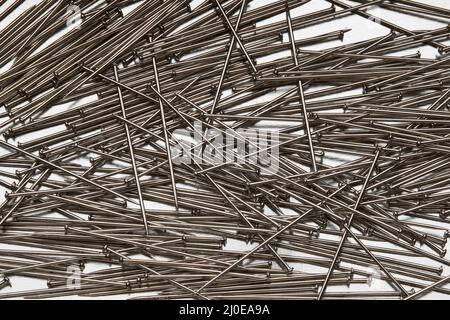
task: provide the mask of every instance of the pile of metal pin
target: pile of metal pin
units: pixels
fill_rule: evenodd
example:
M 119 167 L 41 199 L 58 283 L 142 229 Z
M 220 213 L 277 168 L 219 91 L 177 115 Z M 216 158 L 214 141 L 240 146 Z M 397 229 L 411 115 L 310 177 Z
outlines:
M 148 299 L 408 299 L 450 295 L 446 253 L 450 210 L 450 60 L 448 44 L 450 9 L 416 0 L 360 0 L 356 1 L 326 0 L 327 8 L 312 12 L 303 11 L 309 4 L 323 0 L 224 0 L 70 1 L 41 1 L 17 14 L 0 32 L 0 131 L 0 184 L 6 192 L 0 207 L 0 298 L 118 297 Z M 302 34 L 303 29 L 328 24 L 352 15 L 387 28 L 384 35 L 345 45 L 341 41 L 349 30 L 339 29 L 313 36 Z M 369 12 L 375 7 L 444 23 L 442 27 L 430 30 L 411 30 Z M 261 146 L 239 132 L 275 127 L 279 142 Z M 224 132 L 230 133 L 247 153 L 241 158 L 233 141 L 230 159 L 212 139 Z M 265 172 L 266 163 L 247 161 L 252 154 L 267 152 L 278 161 L 277 170 Z M 0 22 L 21 8 L 23 1 L 1 1 Z M 191 147 L 175 132 L 183 128 L 206 138 Z M 225 161 L 216 165 L 198 158 L 207 147 Z M 423 58 L 417 49 L 426 46 L 436 50 L 436 58 Z M 41 288 L 18 287 L 19 279 L 38 280 Z M 66 24 L 76 13 L 81 21 L 73 27 Z M 193 158 L 189 163 L 177 161 L 183 155 Z M 318 44 L 322 50 L 305 49 Z

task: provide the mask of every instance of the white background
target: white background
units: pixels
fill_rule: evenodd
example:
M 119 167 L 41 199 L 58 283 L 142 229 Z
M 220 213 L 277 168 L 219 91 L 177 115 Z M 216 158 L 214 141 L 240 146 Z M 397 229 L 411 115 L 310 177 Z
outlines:
M 363 18 L 356 15 L 348 17 L 336 19 L 332 21 L 295 31 L 296 39 L 308 38 L 317 35 L 336 30 L 350 28 L 351 32 L 346 32 L 343 43 L 351 43 L 368 39 L 368 38 L 386 35 L 390 30 L 378 24 Z M 413 30 L 436 29 L 444 26 L 448 23 L 443 20 L 438 21 L 434 21 L 397 13 L 377 8 L 371 8 L 368 12 L 376 16 L 392 22 L 403 27 Z M 1 290 L 0 293 L 11 291 L 17 291 L 39 289 L 46 287 L 46 281 L 13 276 L 11 280 L 13 287 Z M 321 0 L 312 0 L 308 3 L 291 11 L 293 17 L 331 7 L 328 2 Z M 433 58 L 438 54 L 436 49 L 428 46 L 423 47 L 396 53 L 397 55 L 411 54 L 420 50 L 423 58 Z M 21 12 L 32 5 L 41 1 L 28 0 L 15 12 L 0 22 L 0 31 L 9 23 Z M 365 285 L 356 286 L 352 285 L 351 289 L 369 290 L 381 290 L 392 291 L 391 287 L 387 286 L 383 283 L 379 283 L 375 281 L 370 288 Z M 421 2 L 450 9 L 450 1 L 446 0 L 434 0 L 424 1 L 420 1 Z M 340 41 L 327 42 L 322 45 L 310 46 L 305 47 L 302 49 L 323 49 L 339 45 Z M 271 0 L 255 0 L 250 2 L 250 8 L 254 8 L 272 2 Z M 281 14 L 259 24 L 264 24 L 285 19 L 285 15 Z M 425 297 L 428 298 L 448 298 L 445 296 L 437 294 L 432 294 Z M 87 272 L 95 270 L 97 266 L 88 264 L 86 267 Z M 14 0 L 9 0 L 0 9 L 2 11 L 11 4 Z M 231 241 L 228 247 L 239 246 L 241 245 Z M 448 275 L 450 273 L 448 268 L 445 267 L 443 275 Z M 13 246 L 5 246 L 0 243 L 0 249 L 11 248 Z M 299 264 L 295 266 L 301 270 L 308 268 Z M 195 7 L 200 1 L 194 0 L 191 7 Z M 343 2 L 352 5 L 356 5 L 359 3 L 348 1 Z M 277 56 L 290 56 L 288 51 Z M 116 296 L 113 298 L 127 298 L 126 294 L 125 296 Z M 345 286 L 338 289 L 341 290 L 347 290 Z M 289 41 L 286 34 L 284 41 Z M 130 8 L 124 12 L 129 12 Z

